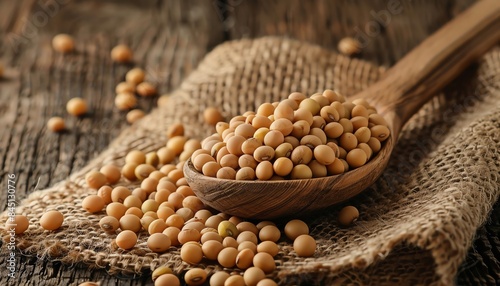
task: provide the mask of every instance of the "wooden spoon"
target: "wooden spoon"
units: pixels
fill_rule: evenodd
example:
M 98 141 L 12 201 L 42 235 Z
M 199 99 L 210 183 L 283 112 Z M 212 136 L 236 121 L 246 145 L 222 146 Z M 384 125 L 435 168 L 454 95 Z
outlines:
M 386 167 L 403 125 L 431 98 L 474 61 L 500 40 L 500 1 L 479 1 L 428 38 L 387 71 L 382 80 L 349 99 L 366 98 L 388 122 L 391 134 L 377 155 L 365 165 L 340 175 L 321 178 L 298 180 L 264 181 L 240 181 L 219 179 L 205 176 L 195 170 L 190 160 L 185 164 L 184 171 L 187 181 L 199 198 L 208 206 L 225 213 L 245 218 L 268 219 L 291 215 L 298 215 L 327 207 L 344 201 L 360 193 L 376 181 Z

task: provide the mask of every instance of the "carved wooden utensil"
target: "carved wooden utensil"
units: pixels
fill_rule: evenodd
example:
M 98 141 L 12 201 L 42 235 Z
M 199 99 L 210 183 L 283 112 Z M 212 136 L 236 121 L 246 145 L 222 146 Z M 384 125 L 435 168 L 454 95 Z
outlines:
M 267 219 L 290 215 L 298 215 L 327 207 L 344 201 L 360 193 L 377 180 L 387 165 L 401 129 L 411 116 L 415 113 L 432 97 L 480 56 L 500 41 L 500 1 L 480 1 L 448 23 L 410 52 L 387 72 L 382 80 L 348 99 L 366 98 L 388 122 L 391 134 L 377 155 L 365 165 L 340 175 L 311 179 L 271 181 L 244 181 L 226 180 L 208 177 L 196 171 L 190 161 L 185 164 L 184 171 L 187 181 L 197 195 L 206 205 L 228 214 L 248 218 Z

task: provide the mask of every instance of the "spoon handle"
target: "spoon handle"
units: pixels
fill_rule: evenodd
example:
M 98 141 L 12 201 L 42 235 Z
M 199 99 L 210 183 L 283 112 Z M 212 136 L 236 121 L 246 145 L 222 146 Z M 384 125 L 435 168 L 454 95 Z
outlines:
M 483 0 L 478 2 L 445 25 L 439 30 L 425 40 L 387 71 L 382 80 L 352 97 L 353 98 L 365 98 L 378 109 L 378 112 L 385 116 L 392 125 L 392 135 L 396 138 L 403 125 L 433 96 L 485 52 L 500 41 L 500 1 Z

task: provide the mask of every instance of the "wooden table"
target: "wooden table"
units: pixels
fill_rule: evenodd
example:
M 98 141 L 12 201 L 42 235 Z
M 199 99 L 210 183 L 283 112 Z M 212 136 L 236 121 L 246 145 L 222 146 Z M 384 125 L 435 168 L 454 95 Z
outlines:
M 0 138 L 1 190 L 7 190 L 7 174 L 17 175 L 16 199 L 20 200 L 35 190 L 48 187 L 81 168 L 101 151 L 126 127 L 125 114 L 114 109 L 114 86 L 123 79 L 125 72 L 135 65 L 145 68 L 149 79 L 157 83 L 162 94 L 173 91 L 215 45 L 228 40 L 267 35 L 280 35 L 307 41 L 335 50 L 338 42 L 344 36 L 360 36 L 365 44 L 360 57 L 378 64 L 390 66 L 426 37 L 474 1 L 470 0 L 423 1 L 397 0 L 362 1 L 358 0 L 329 1 L 203 0 L 142 1 L 106 0 L 2 0 L 0 4 L 0 60 L 5 67 L 5 76 L 0 81 Z M 85 265 L 65 265 L 58 262 L 18 256 L 17 278 L 8 280 L 5 274 L 0 276 L 0 285 L 76 285 L 86 280 L 102 281 L 102 285 L 152 285 L 149 274 L 142 277 L 111 277 L 104 270 L 90 269 Z M 498 202 L 490 220 L 478 230 L 479 235 L 457 278 L 457 285 L 481 284 L 492 285 L 500 280 L 500 207 Z M 57 33 L 69 33 L 76 38 L 76 53 L 66 56 L 53 52 L 50 39 Z M 65 113 L 65 103 L 74 96 L 86 97 L 92 113 L 81 119 L 69 118 Z M 125 65 L 112 64 L 108 52 L 118 43 L 127 43 L 135 52 L 135 64 Z M 56 135 L 45 128 L 47 119 L 55 115 L 67 118 L 68 131 Z M 156 106 L 156 99 L 140 101 L 140 108 L 148 112 Z M 0 199 L 1 211 L 7 207 L 7 198 L 4 194 Z M 0 264 L 4 265 L 6 257 L 1 255 Z

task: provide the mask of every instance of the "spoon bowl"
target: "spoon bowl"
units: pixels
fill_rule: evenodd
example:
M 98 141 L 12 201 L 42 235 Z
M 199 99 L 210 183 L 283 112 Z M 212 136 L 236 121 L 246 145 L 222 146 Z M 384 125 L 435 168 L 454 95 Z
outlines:
M 209 177 L 205 176 L 197 171 L 189 159 L 184 166 L 184 173 L 190 185 L 200 199 L 207 205 L 228 214 L 246 218 L 269 219 L 286 216 L 292 214 L 301 214 L 319 210 L 344 201 L 360 193 L 375 182 L 384 170 L 388 162 L 394 143 L 391 137 L 385 141 L 384 148 L 364 166 L 339 175 L 318 178 L 294 180 L 258 181 L 239 181 Z
M 184 174 L 189 184 L 198 197 L 208 206 L 225 213 L 245 218 L 268 219 L 292 215 L 296 216 L 325 208 L 345 201 L 363 192 L 379 178 L 386 168 L 402 127 L 424 104 L 472 63 L 500 40 L 500 1 L 480 1 L 448 23 L 424 41 L 384 74 L 384 79 L 348 99 L 365 98 L 386 120 L 392 135 L 383 143 L 381 150 L 363 166 L 338 175 L 319 178 L 296 180 L 262 181 L 242 181 L 221 179 L 205 176 L 196 170 L 189 159 L 184 166 Z

